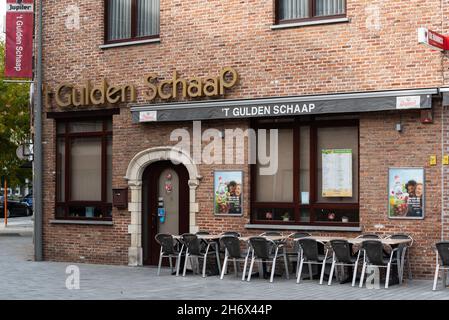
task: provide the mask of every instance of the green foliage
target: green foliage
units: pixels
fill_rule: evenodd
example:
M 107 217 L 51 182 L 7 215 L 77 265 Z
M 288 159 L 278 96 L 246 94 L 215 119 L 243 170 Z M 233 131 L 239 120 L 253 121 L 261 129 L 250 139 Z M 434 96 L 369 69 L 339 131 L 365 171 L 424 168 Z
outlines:
M 10 186 L 17 185 L 23 183 L 26 178 L 31 178 L 31 170 L 20 168 L 25 162 L 18 159 L 16 155 L 17 146 L 21 144 L 29 138 L 30 130 L 29 90 L 29 84 L 20 84 L 3 82 L 4 76 L 4 69 L 5 65 L 4 56 L 5 51 L 4 44 L 0 42 L 0 175 L 5 175 L 8 179 Z

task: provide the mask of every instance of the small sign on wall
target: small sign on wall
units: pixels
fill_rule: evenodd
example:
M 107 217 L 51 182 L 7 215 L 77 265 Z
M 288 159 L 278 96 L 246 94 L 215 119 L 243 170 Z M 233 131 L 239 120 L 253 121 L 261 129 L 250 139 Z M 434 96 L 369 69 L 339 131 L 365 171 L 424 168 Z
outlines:
M 389 193 L 388 210 L 388 215 L 390 219 L 424 219 L 425 213 L 425 185 L 424 168 L 389 168 L 389 178 L 388 189 Z

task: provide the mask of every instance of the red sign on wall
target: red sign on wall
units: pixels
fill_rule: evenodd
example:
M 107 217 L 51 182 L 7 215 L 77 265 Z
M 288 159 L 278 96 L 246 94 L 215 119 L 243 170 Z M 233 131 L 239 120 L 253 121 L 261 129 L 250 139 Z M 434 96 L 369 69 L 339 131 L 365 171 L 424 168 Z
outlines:
M 418 31 L 418 42 L 422 44 L 425 44 L 437 50 L 439 50 L 444 51 L 449 50 L 449 38 L 434 31 L 430 30 L 426 28 L 419 28 Z
M 33 73 L 32 67 L 33 65 L 33 25 L 34 21 L 33 8 L 33 0 L 7 0 L 6 15 L 6 39 L 5 72 L 5 77 L 18 78 L 25 78 L 32 79 Z

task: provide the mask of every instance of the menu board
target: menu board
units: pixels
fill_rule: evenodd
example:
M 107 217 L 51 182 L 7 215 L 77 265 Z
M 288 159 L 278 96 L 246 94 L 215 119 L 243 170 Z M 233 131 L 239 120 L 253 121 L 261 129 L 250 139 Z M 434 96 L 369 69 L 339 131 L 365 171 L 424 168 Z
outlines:
M 353 197 L 352 178 L 352 149 L 326 149 L 322 151 L 322 197 Z

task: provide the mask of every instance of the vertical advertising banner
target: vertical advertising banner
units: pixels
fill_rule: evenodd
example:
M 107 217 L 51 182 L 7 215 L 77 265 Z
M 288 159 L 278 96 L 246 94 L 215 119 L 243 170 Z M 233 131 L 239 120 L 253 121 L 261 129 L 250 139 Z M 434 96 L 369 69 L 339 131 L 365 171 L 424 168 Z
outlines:
M 5 67 L 5 77 L 14 78 L 23 78 L 32 79 L 33 39 L 33 24 L 34 20 L 33 9 L 33 0 L 7 0 L 6 9 L 6 44 Z

